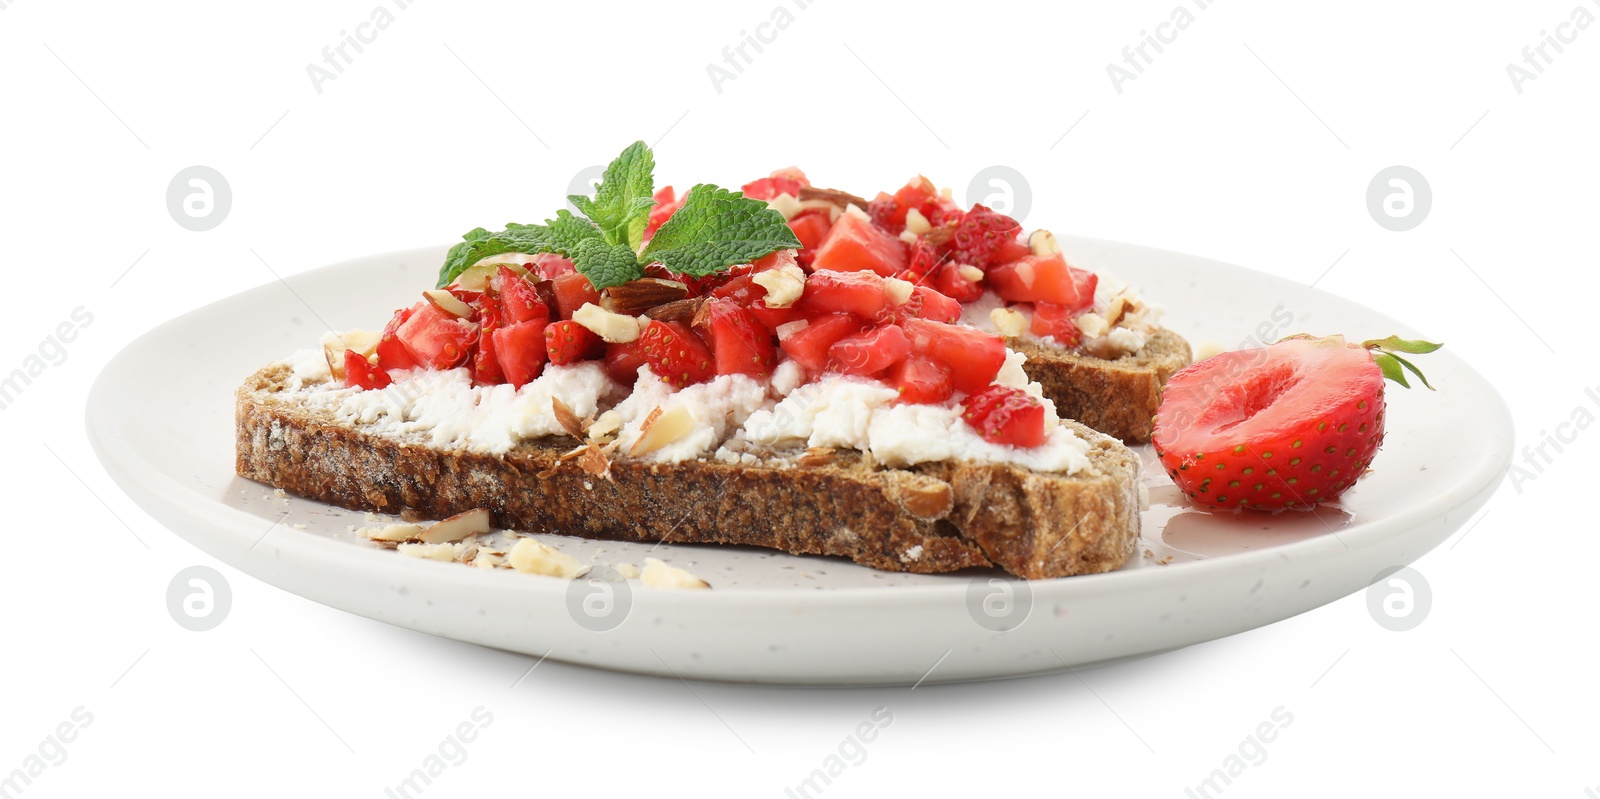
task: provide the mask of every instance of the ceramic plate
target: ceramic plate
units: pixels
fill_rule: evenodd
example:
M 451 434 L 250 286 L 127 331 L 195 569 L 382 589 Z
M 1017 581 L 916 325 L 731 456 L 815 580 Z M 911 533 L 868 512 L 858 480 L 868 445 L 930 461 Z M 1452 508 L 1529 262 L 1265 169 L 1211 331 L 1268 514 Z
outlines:
M 109 474 L 150 514 L 207 553 L 257 578 L 327 605 L 403 627 L 487 646 L 612 669 L 723 680 L 799 683 L 916 683 L 1014 676 L 1169 650 L 1279 621 L 1365 588 L 1385 569 L 1414 561 L 1457 529 L 1493 494 L 1513 449 L 1509 412 L 1489 383 L 1448 350 L 1429 356 L 1426 370 L 1439 392 L 1391 390 L 1387 439 L 1369 474 L 1334 507 L 1276 515 L 1213 515 L 1188 509 L 1147 446 L 1141 448 L 1150 495 L 1137 554 L 1116 573 L 1024 583 L 1000 579 L 996 574 L 914 575 L 879 572 L 841 560 L 734 547 L 596 542 L 550 534 L 540 538 L 586 562 L 641 564 L 647 554 L 687 568 L 713 584 L 710 592 L 651 590 L 634 582 L 570 581 L 409 558 L 378 548 L 351 531 L 368 523 L 362 514 L 287 496 L 234 475 L 233 389 L 252 371 L 297 349 L 313 347 L 326 329 L 375 328 L 432 283 L 444 250 L 433 248 L 371 256 L 311 271 L 239 294 L 166 323 L 127 346 L 99 376 L 88 402 L 88 433 Z M 1356 338 L 1422 334 L 1352 302 L 1286 280 L 1191 256 L 1098 240 L 1063 238 L 1063 247 L 1076 264 L 1106 270 L 1168 305 L 1167 324 L 1197 345 L 1212 341 L 1233 349 L 1296 332 L 1342 332 Z

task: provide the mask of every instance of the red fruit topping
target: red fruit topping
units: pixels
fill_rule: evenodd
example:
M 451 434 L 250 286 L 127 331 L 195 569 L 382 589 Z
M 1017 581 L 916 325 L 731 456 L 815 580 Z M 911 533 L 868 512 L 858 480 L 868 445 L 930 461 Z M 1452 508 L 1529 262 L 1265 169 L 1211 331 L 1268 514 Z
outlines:
M 732 374 L 743 374 L 759 377 L 768 377 L 776 363 L 776 351 L 770 330 L 756 320 L 747 309 L 730 299 L 710 299 L 706 305 L 716 371 L 717 375 Z
M 714 361 L 711 352 L 698 335 L 679 323 L 653 320 L 647 326 L 638 340 L 647 362 L 654 373 L 670 384 L 679 388 L 709 380 L 715 375 Z
M 594 332 L 572 320 L 567 319 L 552 323 L 544 329 L 548 359 L 554 365 L 564 365 L 583 360 L 600 357 L 604 351 L 604 342 Z
M 781 340 L 779 346 L 793 359 L 814 375 L 822 372 L 828 367 L 829 351 L 833 344 L 846 336 L 860 331 L 865 325 L 860 318 L 847 313 L 837 313 L 812 318 L 806 327 Z
M 392 379 L 382 367 L 371 364 L 368 360 L 353 350 L 346 350 L 344 358 L 345 384 L 346 388 L 358 388 L 363 390 L 380 389 L 391 385 Z
M 518 389 L 539 376 L 547 358 L 544 330 L 548 324 L 542 320 L 532 320 L 500 328 L 492 334 L 493 349 L 506 381 Z
M 902 324 L 910 340 L 912 352 L 927 356 L 950 367 L 954 384 L 957 389 L 969 394 L 981 392 L 991 384 L 1005 362 L 1006 350 L 1003 338 L 987 334 L 972 328 L 943 324 L 921 319 L 908 319 Z
M 831 345 L 828 350 L 828 368 L 848 374 L 863 376 L 875 376 L 905 359 L 910 349 L 909 340 L 901 328 L 893 324 L 845 336 Z
M 963 419 L 990 443 L 1022 447 L 1036 447 L 1046 442 L 1046 434 L 1044 408 L 1037 398 L 1018 388 L 1002 386 L 995 386 L 963 400 Z
M 907 261 L 906 245 L 897 238 L 874 225 L 870 219 L 854 213 L 844 213 L 833 225 L 826 239 L 817 250 L 811 266 L 816 270 L 856 271 L 861 270 L 871 271 L 883 276 L 891 276 L 903 270 Z
M 479 335 L 479 326 L 441 310 L 430 302 L 424 302 L 414 307 L 412 314 L 395 330 L 395 335 L 416 363 L 434 369 L 449 369 L 465 364 Z
M 899 391 L 901 403 L 940 403 L 949 399 L 954 391 L 951 369 L 942 363 L 922 355 L 910 355 L 891 368 L 887 376 L 887 383 Z
M 995 262 L 995 254 L 1005 242 L 1014 242 L 1021 229 L 1020 223 L 1010 217 L 997 213 L 982 205 L 974 205 L 962 218 L 956 226 L 949 244 L 951 255 L 955 261 L 985 268 Z

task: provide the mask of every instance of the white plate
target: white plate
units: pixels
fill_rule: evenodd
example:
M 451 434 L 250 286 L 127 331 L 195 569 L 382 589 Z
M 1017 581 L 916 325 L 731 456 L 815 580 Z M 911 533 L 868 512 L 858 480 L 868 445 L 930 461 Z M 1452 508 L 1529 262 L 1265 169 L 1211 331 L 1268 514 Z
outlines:
M 148 512 L 207 553 L 274 585 L 340 609 L 427 633 L 509 650 L 613 669 L 725 680 L 810 683 L 908 683 L 1013 676 L 1168 650 L 1277 622 L 1362 589 L 1382 570 L 1414 561 L 1457 529 L 1492 495 L 1511 456 L 1513 433 L 1507 409 L 1490 384 L 1447 349 L 1427 358 L 1426 369 L 1439 392 L 1391 390 L 1387 440 L 1369 475 L 1344 497 L 1342 508 L 1277 515 L 1212 515 L 1188 509 L 1147 448 L 1143 448 L 1151 500 L 1138 553 L 1117 573 L 1027 583 L 993 582 L 995 574 L 922 576 L 879 572 L 841 560 L 717 546 L 620 544 L 546 535 L 542 538 L 586 561 L 641 564 L 647 554 L 687 567 L 713 584 L 712 592 L 652 590 L 633 583 L 567 581 L 409 558 L 377 548 L 346 529 L 365 525 L 363 515 L 296 498 L 283 498 L 234 474 L 233 389 L 260 365 L 316 343 L 326 327 L 375 329 L 432 282 L 444 250 L 433 248 L 372 256 L 316 270 L 234 296 L 171 321 L 130 344 L 99 376 L 88 403 L 89 436 L 111 476 Z M 1062 244 L 1076 263 L 1115 274 L 1168 304 L 1167 324 L 1197 344 L 1211 340 L 1231 347 L 1302 331 L 1366 338 L 1417 332 L 1347 300 L 1239 267 L 1126 244 L 1068 238 Z

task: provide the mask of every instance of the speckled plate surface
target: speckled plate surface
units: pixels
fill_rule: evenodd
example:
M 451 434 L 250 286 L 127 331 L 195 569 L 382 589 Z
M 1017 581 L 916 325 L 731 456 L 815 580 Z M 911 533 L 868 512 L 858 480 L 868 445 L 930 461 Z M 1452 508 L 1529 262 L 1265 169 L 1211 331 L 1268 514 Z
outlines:
M 260 579 L 332 607 L 431 634 L 604 668 L 712 679 L 798 683 L 912 683 L 1013 676 L 1168 650 L 1277 622 L 1362 589 L 1383 569 L 1409 563 L 1449 536 L 1493 493 L 1512 451 L 1513 433 L 1506 407 L 1489 383 L 1448 350 L 1429 356 L 1428 373 L 1440 392 L 1391 391 L 1388 438 L 1370 473 L 1334 507 L 1279 515 L 1214 515 L 1191 510 L 1142 446 L 1150 495 L 1139 551 L 1121 571 L 1021 584 L 989 573 L 930 576 L 879 572 L 844 561 L 736 547 L 626 544 L 547 535 L 540 538 L 588 563 L 641 565 L 647 555 L 687 568 L 713 584 L 708 593 L 648 589 L 637 581 L 563 580 L 414 559 L 378 548 L 350 530 L 368 524 L 365 515 L 275 493 L 234 475 L 233 391 L 243 378 L 267 362 L 315 344 L 326 328 L 374 328 L 433 280 L 443 247 L 377 255 L 321 268 L 251 290 L 177 318 L 129 344 L 100 375 L 88 402 L 89 437 L 110 474 L 145 510 L 202 550 Z M 1232 348 L 1297 332 L 1342 332 L 1357 338 L 1421 334 L 1352 302 L 1291 282 L 1196 257 L 1105 241 L 1063 237 L 1063 248 L 1077 265 L 1106 270 L 1168 306 L 1166 323 L 1197 345 L 1210 340 Z

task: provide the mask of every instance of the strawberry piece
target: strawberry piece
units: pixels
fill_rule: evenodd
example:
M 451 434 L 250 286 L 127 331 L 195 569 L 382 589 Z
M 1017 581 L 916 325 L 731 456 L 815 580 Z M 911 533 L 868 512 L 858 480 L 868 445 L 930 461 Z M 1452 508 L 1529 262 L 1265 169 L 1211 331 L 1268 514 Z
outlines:
M 847 374 L 863 376 L 875 376 L 905 359 L 910 349 L 909 340 L 901 328 L 894 325 L 885 326 L 845 336 L 831 345 L 828 350 L 828 368 Z
M 924 238 L 919 237 L 914 244 L 909 245 L 909 253 L 906 269 L 898 276 L 914 283 L 923 283 L 939 266 L 945 259 L 940 256 L 935 247 Z
M 637 380 L 639 367 L 646 365 L 647 361 L 640 340 L 625 343 L 612 343 L 607 345 L 604 357 L 604 367 L 610 377 L 623 385 L 632 385 Z
M 485 294 L 480 301 L 479 313 L 480 335 L 470 365 L 474 385 L 493 385 L 506 382 L 494 350 L 493 333 L 504 325 L 502 305 L 493 294 Z
M 1037 398 L 1018 388 L 1003 386 L 994 386 L 963 400 L 963 419 L 987 441 L 997 444 L 1021 447 L 1034 447 L 1044 444 L 1047 438 L 1043 405 Z
M 564 256 L 552 253 L 539 254 L 530 265 L 531 271 L 539 275 L 542 279 L 551 280 L 564 276 L 576 274 L 577 270 L 573 262 Z
M 797 258 L 794 250 L 783 249 L 758 258 L 750 264 L 749 274 L 751 274 L 797 264 Z
M 1081 339 L 1081 331 L 1073 321 L 1077 313 L 1074 309 L 1066 306 L 1043 302 L 1038 302 L 1033 305 L 1033 315 L 1030 324 L 1030 334 L 1037 336 L 1054 338 L 1059 345 L 1066 347 L 1076 347 Z
M 653 320 L 647 326 L 638 340 L 646 360 L 653 372 L 670 384 L 679 388 L 709 380 L 715 375 L 714 361 L 711 352 L 699 336 L 680 323 Z
M 887 232 L 896 235 L 905 229 L 906 209 L 898 204 L 894 196 L 880 191 L 868 204 L 867 211 L 875 225 Z
M 948 400 L 954 393 L 951 369 L 944 364 L 922 355 L 909 355 L 889 370 L 887 377 L 888 384 L 896 388 L 900 395 L 899 402 L 917 404 L 936 404 Z
M 865 324 L 859 317 L 846 313 L 837 313 L 812 318 L 806 327 L 780 340 L 779 346 L 794 360 L 806 368 L 810 374 L 822 373 L 828 366 L 830 348 L 843 337 L 861 331 Z
M 1372 353 L 1335 336 L 1321 339 L 1301 338 L 1282 341 L 1265 348 L 1224 353 L 1187 367 L 1169 381 L 1154 425 L 1153 444 L 1169 475 L 1191 501 L 1200 507 L 1278 511 L 1288 508 L 1307 509 L 1340 496 L 1365 471 L 1384 438 L 1384 376 Z
M 395 329 L 395 335 L 416 363 L 434 369 L 450 369 L 461 365 L 468 360 L 479 335 L 478 325 L 445 312 L 430 302 L 424 302 L 414 307 L 409 317 Z
M 660 227 L 682 206 L 684 198 L 676 198 L 673 186 L 666 186 L 653 194 L 657 204 L 651 211 L 644 236 L 644 240 L 649 240 Z
M 741 190 L 746 197 L 761 200 L 772 200 L 782 194 L 798 197 L 802 186 L 801 181 L 776 174 L 765 178 L 761 178 L 744 185 Z
M 1092 305 L 1098 278 L 1094 273 L 1069 266 L 1061 254 L 1046 256 L 1028 256 L 1014 262 L 989 268 L 987 275 L 989 284 L 1001 298 L 1014 302 L 1044 302 L 1066 306 L 1074 310 L 1082 310 Z
M 906 245 L 896 237 L 880 229 L 867 216 L 845 212 L 833 225 L 826 239 L 816 251 L 812 265 L 815 270 L 856 271 L 864 270 L 874 272 L 882 276 L 893 276 L 905 267 L 907 259 Z
M 532 320 L 499 328 L 492 335 L 493 349 L 506 381 L 515 387 L 519 388 L 538 377 L 547 359 L 544 330 L 548 324 L 542 320 Z
M 1002 241 L 996 249 L 990 262 L 994 265 L 1010 263 L 1032 255 L 1031 250 L 1027 244 L 1014 238 L 1009 240 Z
M 925 286 L 916 286 L 907 302 L 893 309 L 895 321 L 899 322 L 909 318 L 920 318 L 950 324 L 959 322 L 961 315 L 961 304 L 955 300 Z
M 498 271 L 500 287 L 499 303 L 504 321 L 511 324 L 535 320 L 550 321 L 550 311 L 539 295 L 535 285 L 508 267 L 502 265 Z
M 996 262 L 995 254 L 1005 242 L 1014 241 L 1021 230 L 1021 225 L 1015 220 L 979 204 L 967 211 L 956 225 L 949 246 L 953 260 L 985 268 Z
M 423 303 L 418 306 L 397 310 L 382 332 L 376 350 L 380 365 L 386 369 L 413 369 L 418 364 L 397 337 L 397 330 Z
M 802 312 L 808 314 L 851 313 L 867 319 L 876 319 L 886 311 L 888 302 L 883 278 L 871 272 L 839 272 L 817 271 L 808 278 L 802 297 L 796 306 Z
M 345 387 L 366 390 L 384 388 L 392 384 L 392 379 L 384 369 L 371 363 L 357 352 L 347 349 L 344 357 Z
M 552 287 L 560 319 L 570 320 L 574 312 L 587 303 L 600 304 L 600 294 L 588 277 L 578 273 L 554 277 Z
M 833 226 L 828 213 L 824 211 L 813 211 L 799 214 L 789 221 L 789 226 L 803 246 L 798 255 L 799 263 L 808 266 L 814 261 L 817 249 L 822 246 Z
M 938 323 L 920 319 L 908 319 L 902 325 L 910 340 L 912 352 L 927 356 L 950 367 L 955 388 L 969 394 L 979 393 L 990 385 L 1005 362 L 1006 350 L 1004 339 L 972 328 Z
M 983 295 L 984 286 L 980 279 L 975 281 L 961 271 L 962 264 L 953 261 L 945 261 L 936 268 L 929 283 L 941 293 L 962 303 L 975 301 Z
M 544 330 L 548 359 L 554 365 L 565 365 L 584 360 L 600 357 L 604 354 L 604 342 L 596 333 L 568 318 L 549 324 Z
M 776 363 L 776 351 L 770 331 L 753 317 L 748 310 L 733 300 L 713 298 L 706 305 L 716 371 L 717 375 L 744 374 L 763 378 L 769 375 Z

